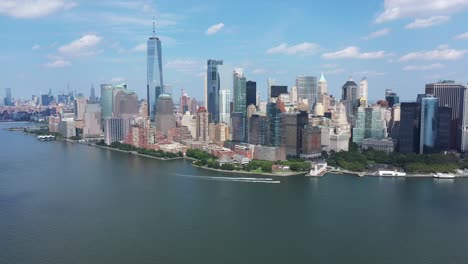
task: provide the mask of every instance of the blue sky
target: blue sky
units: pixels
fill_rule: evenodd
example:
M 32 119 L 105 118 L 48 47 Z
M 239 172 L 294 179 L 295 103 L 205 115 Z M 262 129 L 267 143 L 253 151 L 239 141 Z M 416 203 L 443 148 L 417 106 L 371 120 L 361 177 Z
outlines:
M 164 81 L 173 87 L 174 94 L 177 99 L 182 88 L 197 99 L 203 99 L 204 73 L 207 59 L 223 59 L 225 64 L 221 68 L 222 88 L 232 89 L 232 70 L 243 66 L 246 77 L 257 82 L 263 100 L 266 96 L 266 78 L 275 78 L 278 84 L 293 85 L 297 75 L 319 75 L 323 71 L 329 83 L 329 90 L 337 97 L 341 96 L 341 87 L 350 75 L 357 81 L 366 75 L 369 82 L 369 99 L 375 100 L 383 97 L 385 89 L 392 89 L 400 94 L 403 100 L 414 100 L 417 93 L 423 92 L 424 84 L 442 79 L 452 79 L 464 83 L 468 83 L 468 0 L 412 0 L 308 1 L 304 0 L 276 1 L 224 1 L 166 0 L 160 1 L 132 0 L 1 0 L 0 5 L 0 25 L 2 36 L 0 47 L 1 78 L 2 84 L 0 96 L 4 96 L 4 88 L 10 87 L 14 97 L 29 98 L 31 94 L 40 94 L 52 89 L 54 93 L 66 90 L 67 84 L 88 96 L 91 84 L 126 82 L 141 97 L 145 95 L 146 79 L 146 41 L 152 31 L 152 17 L 156 15 L 156 34 L 162 39 Z

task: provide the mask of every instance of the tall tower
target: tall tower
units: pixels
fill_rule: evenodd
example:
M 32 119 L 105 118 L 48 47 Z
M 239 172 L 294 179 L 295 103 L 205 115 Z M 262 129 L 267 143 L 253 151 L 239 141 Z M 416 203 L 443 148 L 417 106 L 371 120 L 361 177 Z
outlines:
M 148 113 L 152 122 L 156 114 L 157 100 L 158 96 L 163 93 L 163 79 L 162 64 L 161 43 L 160 39 L 156 37 L 155 32 L 155 23 L 153 19 L 153 35 L 148 39 L 147 44 L 147 91 Z
M 348 121 L 354 126 L 355 122 L 355 115 L 357 111 L 358 105 L 358 88 L 357 84 L 353 81 L 351 77 L 350 77 L 346 83 L 342 86 L 342 100 L 346 107 L 347 117 L 348 117 Z
M 246 79 L 243 74 L 243 70 L 242 68 L 238 68 L 234 70 L 233 75 L 233 97 L 234 111 L 232 112 L 236 112 L 243 113 L 245 116 L 247 107 L 246 102 Z
M 220 90 L 220 109 L 219 107 L 220 114 L 220 118 L 219 122 L 221 123 L 221 122 L 225 123 L 229 125 L 230 123 L 230 100 L 231 102 L 230 95 L 230 90 Z
M 302 99 L 306 99 L 308 101 L 309 111 L 311 112 L 315 106 L 315 105 L 317 101 L 317 79 L 316 77 L 308 76 L 300 76 L 296 78 L 296 85 L 298 94 L 298 98 Z
M 368 101 L 368 82 L 366 77 L 365 77 L 360 81 L 359 90 L 359 96 L 360 98 L 364 98 L 367 103 Z
M 207 61 L 206 90 L 205 88 L 206 96 L 205 94 L 207 109 L 210 116 L 210 123 L 219 123 L 219 99 L 220 83 L 220 79 L 218 70 L 218 66 L 223 64 L 223 60 L 211 60 L 211 59 Z
M 100 89 L 101 87 L 101 101 L 100 99 L 101 111 L 102 119 L 108 118 L 112 117 L 113 105 L 113 88 L 111 84 L 101 84 Z
M 92 85 L 91 89 L 90 98 L 90 104 L 95 104 L 97 102 L 95 93 L 95 89 L 93 85 Z

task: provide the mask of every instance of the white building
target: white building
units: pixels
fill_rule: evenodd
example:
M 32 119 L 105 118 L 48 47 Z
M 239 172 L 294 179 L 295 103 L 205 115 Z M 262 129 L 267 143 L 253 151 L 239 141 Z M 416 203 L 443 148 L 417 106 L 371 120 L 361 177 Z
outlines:
M 225 123 L 229 125 L 230 123 L 230 105 L 231 97 L 230 90 L 224 89 L 219 91 L 219 108 L 220 118 L 219 122 L 221 122 Z

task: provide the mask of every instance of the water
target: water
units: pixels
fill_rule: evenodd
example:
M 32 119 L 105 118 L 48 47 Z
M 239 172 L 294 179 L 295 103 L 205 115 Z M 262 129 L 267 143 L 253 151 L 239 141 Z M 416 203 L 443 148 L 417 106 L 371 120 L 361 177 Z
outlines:
M 21 133 L 0 130 L 0 263 L 195 263 L 461 263 L 468 263 L 468 180 L 394 179 L 329 175 L 319 179 L 296 178 L 264 178 L 256 181 L 245 175 L 220 174 L 191 167 L 188 161 L 159 161 L 87 146 L 60 142 L 39 142 L 35 138 Z M 2 128 L 15 124 L 0 124 Z

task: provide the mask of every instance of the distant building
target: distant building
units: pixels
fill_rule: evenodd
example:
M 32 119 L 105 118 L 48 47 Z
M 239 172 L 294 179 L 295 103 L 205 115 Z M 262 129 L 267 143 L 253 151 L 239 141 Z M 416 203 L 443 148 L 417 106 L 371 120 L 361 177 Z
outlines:
M 205 98 L 206 98 L 205 104 L 207 105 L 207 109 L 210 118 L 210 122 L 217 123 L 219 122 L 219 101 L 220 97 L 219 93 L 220 89 L 220 78 L 218 70 L 218 66 L 223 65 L 223 60 L 208 60 L 207 63 L 206 87 L 206 94 Z
M 113 117 L 118 118 L 128 116 L 138 116 L 140 112 L 140 109 L 137 95 L 133 92 L 128 90 L 115 89 L 113 97 Z
M 100 98 L 101 111 L 102 119 L 109 118 L 113 117 L 112 116 L 113 106 L 113 88 L 111 84 L 101 84 L 100 88 L 101 90 L 101 100 Z
M 220 115 L 219 122 L 222 123 L 222 122 L 227 124 L 229 125 L 231 121 L 230 118 L 230 103 L 231 99 L 230 95 L 230 90 L 223 89 L 225 90 L 220 90 L 220 95 L 219 102 L 220 110 L 219 108 Z
M 383 109 L 379 106 L 374 106 L 372 107 L 359 107 L 357 111 L 357 115 L 356 124 L 353 130 L 353 142 L 361 146 L 362 141 L 368 138 L 383 139 L 387 137 L 387 129 L 385 120 L 383 118 Z
M 394 152 L 395 148 L 395 141 L 391 139 L 381 139 L 367 138 L 362 141 L 362 149 L 366 150 L 373 149 L 371 150 L 382 151 L 388 153 Z
M 231 125 L 232 141 L 237 142 L 245 142 L 246 140 L 246 117 L 245 113 L 239 112 L 233 112 L 231 115 Z
M 282 131 L 281 127 L 282 121 L 282 113 L 280 109 L 278 108 L 276 103 L 271 102 L 267 104 L 267 115 L 269 123 L 269 145 L 274 146 L 279 146 L 281 145 L 282 137 Z
M 387 89 L 385 93 L 385 99 L 388 103 L 388 104 L 389 107 L 393 107 L 395 104 L 399 104 L 399 97 L 394 91 L 393 93 L 391 89 Z
M 122 118 L 107 118 L 103 121 L 105 122 L 104 128 L 105 142 L 108 146 L 109 145 L 114 142 L 123 142 L 128 134 L 130 133 L 130 119 Z
M 156 131 L 162 134 L 167 136 L 169 130 L 176 127 L 176 122 L 174 114 L 174 107 L 172 99 L 170 95 L 166 94 L 161 94 L 158 98 L 155 119 L 155 123 Z
M 99 105 L 100 104 L 87 104 L 85 110 L 84 117 L 84 121 L 83 136 L 86 137 L 97 137 L 101 136 L 102 132 L 101 117 L 101 109 Z
M 438 126 L 438 122 L 439 120 L 438 115 L 438 111 L 439 99 L 431 95 L 426 95 L 426 97 L 422 98 L 421 104 L 420 123 L 420 130 L 419 153 L 421 154 L 429 152 L 434 152 L 436 149 Z
M 450 134 L 452 115 L 452 109 L 449 107 L 438 107 L 437 136 L 437 149 L 438 151 L 442 151 L 449 150 L 450 148 L 450 138 L 451 132 Z
M 62 118 L 62 119 L 59 124 L 58 129 L 58 131 L 63 137 L 68 138 L 76 136 L 75 122 L 74 121 L 72 117 L 67 117 L 69 118 Z
M 14 105 L 11 93 L 11 88 L 6 88 L 5 91 L 6 91 L 6 95 L 4 99 L 4 102 L 5 106 L 14 106 Z
M 300 157 L 305 158 L 311 158 L 320 156 L 322 151 L 321 136 L 321 132 L 322 134 L 321 128 L 317 126 L 305 125 L 303 130 L 302 131 L 302 151 L 300 155 Z
M 312 112 L 314 108 L 317 101 L 317 79 L 316 77 L 308 76 L 300 76 L 296 78 L 296 85 L 298 93 L 298 98 L 303 100 L 306 99 L 309 107 L 309 112 Z
M 277 98 L 280 94 L 284 94 L 288 93 L 288 86 L 278 85 L 272 85 L 270 89 L 271 89 L 271 97 L 269 98 Z M 297 87 L 296 90 L 297 92 Z
M 254 149 L 253 155 L 253 159 L 257 160 L 276 161 L 282 161 L 286 160 L 286 155 L 285 148 L 283 147 L 278 147 L 268 146 L 257 145 Z
M 249 144 L 258 145 L 267 145 L 269 140 L 268 135 L 269 129 L 269 125 L 268 118 L 265 116 L 260 116 L 255 114 L 248 118 L 248 136 L 247 141 Z
M 366 77 L 365 77 L 360 81 L 359 88 L 359 98 L 360 98 L 364 99 L 367 104 L 368 100 L 368 82 Z M 367 107 L 367 105 L 364 106 Z
M 303 136 L 302 132 L 303 128 L 308 122 L 308 116 L 306 112 L 303 111 L 299 113 L 282 113 L 282 121 L 281 125 L 282 131 L 282 144 L 284 144 L 286 148 L 286 155 L 292 157 L 299 157 L 302 152 L 302 136 Z
M 401 118 L 400 125 L 398 142 L 399 146 L 399 152 L 404 153 L 419 153 L 420 127 L 420 104 L 416 102 L 406 103 L 404 102 L 400 104 L 401 108 Z
M 87 102 L 86 98 L 80 97 L 79 98 L 75 98 L 74 103 L 74 110 L 75 120 L 84 120 L 84 116 L 87 104 Z
M 200 107 L 196 115 L 196 135 L 195 137 L 197 141 L 208 142 L 209 140 L 209 114 L 205 107 Z
M 255 105 L 257 105 L 257 91 L 256 82 L 254 81 L 247 81 L 246 84 L 246 106 L 248 106 L 252 104 Z
M 153 32 L 152 36 L 148 39 L 147 44 L 147 92 L 148 114 L 150 116 L 150 120 L 154 122 L 157 106 L 157 100 L 160 94 L 164 93 L 164 85 L 163 78 L 161 42 L 159 38 L 155 35 L 155 26 L 153 21 Z
M 342 87 L 342 100 L 345 105 L 347 114 L 348 122 L 350 122 L 354 127 L 355 121 L 355 116 L 354 116 L 357 110 L 358 106 L 358 99 L 359 94 L 358 93 L 358 89 L 359 89 L 357 85 L 352 79 L 353 78 L 349 78 L 349 79 Z
M 234 112 L 243 113 L 245 116 L 247 107 L 246 100 L 246 79 L 243 74 L 243 69 L 239 68 L 233 72 L 233 96 Z

